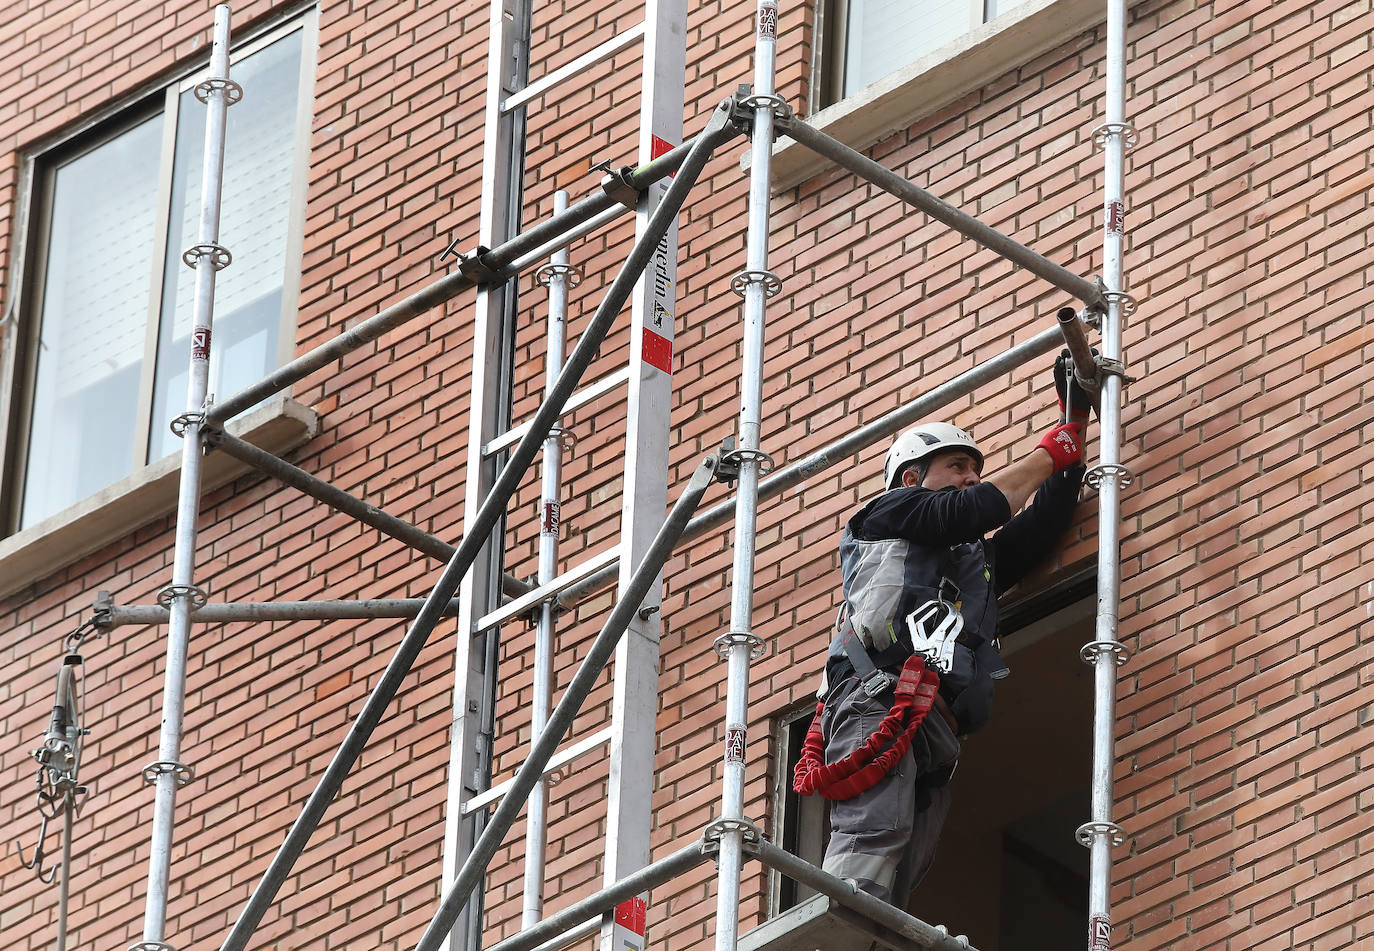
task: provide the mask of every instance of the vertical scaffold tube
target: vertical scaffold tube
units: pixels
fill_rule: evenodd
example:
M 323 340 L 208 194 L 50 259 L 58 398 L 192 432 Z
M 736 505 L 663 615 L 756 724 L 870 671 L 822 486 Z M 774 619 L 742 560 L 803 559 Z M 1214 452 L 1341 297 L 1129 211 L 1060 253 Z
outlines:
M 1103 373 L 1100 407 L 1101 431 L 1099 463 L 1093 471 L 1099 494 L 1099 542 L 1095 639 L 1083 648 L 1083 658 L 1094 667 L 1095 701 L 1094 705 L 1091 821 L 1079 829 L 1080 840 L 1090 848 L 1088 951 L 1109 951 L 1111 939 L 1111 848 L 1123 840 L 1122 830 L 1112 821 L 1116 671 L 1127 655 L 1118 638 L 1120 571 L 1120 492 L 1131 479 L 1120 461 L 1122 376 L 1116 372 Z M 1125 0 L 1108 0 L 1106 70 L 1105 123 L 1096 134 L 1105 151 L 1103 270 L 1107 304 L 1101 330 L 1104 367 L 1119 367 L 1122 353 L 1122 325 L 1130 299 L 1124 292 L 1123 264 L 1124 226 L 1124 156 L 1131 131 L 1125 121 Z
M 727 649 L 728 666 L 715 951 L 736 951 L 738 937 L 744 822 L 744 799 L 748 693 L 751 656 L 760 641 L 751 631 L 758 489 L 761 462 L 765 459 L 760 443 L 765 306 L 767 296 L 777 290 L 777 278 L 767 271 L 772 150 L 776 100 L 774 84 L 778 18 L 777 0 L 759 0 L 756 17 L 756 38 L 752 96 L 744 101 L 753 107 L 746 269 L 734 282 L 743 292 L 743 336 L 741 398 L 738 431 L 739 484 L 736 500 L 730 629 L 719 644 Z
M 194 585 L 195 554 L 206 408 L 216 272 L 228 263 L 228 255 L 218 244 L 226 117 L 229 100 L 229 56 L 230 7 L 221 3 L 215 10 L 209 80 L 196 88 L 207 107 L 201 187 L 201 211 L 197 244 L 182 257 L 196 272 L 186 415 L 180 418 L 183 438 L 172 582 L 158 597 L 170 610 L 158 759 L 143 770 L 156 787 L 142 943 L 132 946 L 139 951 L 160 951 L 171 947 L 164 942 L 168 900 L 176 789 L 190 779 L 191 770 L 180 762 L 191 609 L 205 597 Z
M 538 584 L 547 585 L 556 576 L 560 519 L 560 494 L 562 429 L 556 425 L 544 440 L 541 472 L 540 530 L 538 556 Z M 541 776 L 530 794 L 527 811 L 522 929 L 527 929 L 540 922 L 543 912 L 543 889 L 547 836 L 548 779 Z M 566 337 L 567 299 L 571 270 L 567 249 L 560 249 L 551 256 L 550 265 L 540 270 L 540 279 L 548 285 L 549 301 L 545 374 L 547 389 L 551 389 L 562 369 Z M 554 598 L 542 604 L 537 622 L 534 657 L 531 738 L 539 737 L 547 725 L 552 700 L 553 646 L 555 627 Z M 568 193 L 560 190 L 554 194 L 554 215 L 564 214 L 568 205 Z

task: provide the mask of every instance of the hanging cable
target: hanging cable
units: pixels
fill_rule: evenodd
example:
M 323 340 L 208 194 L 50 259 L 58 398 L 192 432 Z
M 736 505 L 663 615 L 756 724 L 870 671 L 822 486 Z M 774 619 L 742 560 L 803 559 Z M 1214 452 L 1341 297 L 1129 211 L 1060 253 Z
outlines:
M 64 652 L 56 677 L 54 705 L 48 728 L 39 747 L 30 752 L 37 764 L 36 783 L 36 810 L 40 817 L 38 840 L 30 857 L 26 857 L 21 842 L 15 842 L 21 863 L 34 871 L 41 882 L 50 883 L 60 875 L 57 951 L 65 951 L 73 821 L 88 788 L 80 784 L 78 777 L 84 738 L 88 731 L 83 727 L 79 688 L 79 676 L 85 661 L 80 649 L 87 639 L 101 632 L 98 616 L 80 624 L 64 641 Z M 55 866 L 46 867 L 48 823 L 59 816 L 63 819 L 61 858 Z

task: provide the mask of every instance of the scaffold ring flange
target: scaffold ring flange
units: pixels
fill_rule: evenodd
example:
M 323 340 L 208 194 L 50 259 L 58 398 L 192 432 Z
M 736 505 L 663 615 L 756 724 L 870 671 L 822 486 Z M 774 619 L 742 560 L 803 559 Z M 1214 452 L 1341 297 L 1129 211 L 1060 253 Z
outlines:
M 206 242 L 194 245 L 184 251 L 182 255 L 183 264 L 193 269 L 197 267 L 201 258 L 206 256 L 210 257 L 212 266 L 215 271 L 222 270 L 232 264 L 232 254 L 228 249 L 221 245 L 211 242 Z
M 732 466 L 737 467 L 744 460 L 752 460 L 758 465 L 759 475 L 765 475 L 771 473 L 776 468 L 776 463 L 772 456 L 760 449 L 748 449 L 741 448 L 729 450 L 721 458 L 722 465 L 727 467 Z
M 548 287 L 556 277 L 561 277 L 565 278 L 565 286 L 570 289 L 579 286 L 583 277 L 583 272 L 580 267 L 569 264 L 546 264 L 538 269 L 535 273 L 535 282 Z
M 1131 656 L 1130 649 L 1120 641 L 1112 640 L 1094 640 L 1083 645 L 1080 651 L 1080 657 L 1087 664 L 1091 665 L 1095 663 L 1098 657 L 1104 653 L 1110 652 L 1115 656 L 1116 666 L 1120 667 L 1126 664 Z
M 128 951 L 176 951 L 175 946 L 159 941 L 141 941 L 136 944 L 130 946 Z
M 561 450 L 570 451 L 575 447 L 577 441 L 577 437 L 571 430 L 561 426 L 552 426 L 549 431 L 549 437 L 557 438 Z
M 762 840 L 762 830 L 754 823 L 746 819 L 737 819 L 721 818 L 709 823 L 702 831 L 703 840 L 708 843 L 718 843 L 724 835 L 730 832 L 741 832 L 745 841 L 757 842 Z
M 732 277 L 730 285 L 732 291 L 741 297 L 745 296 L 747 287 L 751 284 L 763 284 L 766 298 L 771 298 L 780 293 L 783 287 L 783 282 L 775 273 L 765 270 L 746 270 L 740 272 Z
M 767 107 L 771 108 L 775 118 L 784 121 L 790 121 L 793 117 L 793 112 L 790 106 L 784 98 L 777 94 L 753 94 L 739 99 L 738 103 L 741 108 L 756 109 Z
M 169 610 L 176 599 L 184 596 L 190 598 L 190 606 L 193 611 L 204 607 L 208 602 L 208 591 L 195 585 L 170 584 L 159 591 L 156 600 L 160 606 Z
M 234 105 L 243 99 L 243 89 L 239 84 L 230 79 L 224 78 L 211 78 L 203 81 L 193 88 L 193 94 L 202 104 L 208 104 L 210 94 L 216 90 L 224 90 L 226 94 L 226 105 Z
M 1119 846 L 1125 843 L 1126 835 L 1125 830 L 1115 822 L 1107 821 L 1090 821 L 1078 827 L 1076 834 L 1077 842 L 1086 847 L 1091 847 L 1093 840 L 1098 836 L 1109 835 L 1112 846 Z
M 760 637 L 750 632 L 731 631 L 717 637 L 713 642 L 713 648 L 720 659 L 728 659 L 731 648 L 738 644 L 749 646 L 751 661 L 763 657 L 767 652 L 767 643 Z
M 1116 303 L 1120 305 L 1122 315 L 1127 317 L 1131 316 L 1136 312 L 1138 305 L 1137 299 L 1127 292 L 1121 291 L 1104 291 L 1103 296 L 1108 304 Z
M 1139 143 L 1139 135 L 1135 127 L 1128 123 L 1122 122 L 1108 122 L 1096 127 L 1092 133 L 1093 143 L 1099 147 L 1104 147 L 1109 137 L 1121 136 L 1126 150 L 1134 149 Z
M 159 760 L 145 765 L 141 771 L 146 784 L 152 785 L 156 783 L 159 776 L 170 773 L 174 775 L 177 787 L 183 787 L 194 780 L 194 768 L 180 762 Z
M 169 428 L 176 436 L 184 438 L 186 432 L 192 424 L 203 425 L 206 419 L 206 413 L 196 411 L 183 413 L 172 419 L 169 423 Z
M 1129 468 L 1120 464 L 1098 464 L 1089 469 L 1084 476 L 1085 483 L 1092 489 L 1098 489 L 1104 480 L 1110 479 L 1123 488 L 1133 484 L 1133 474 Z

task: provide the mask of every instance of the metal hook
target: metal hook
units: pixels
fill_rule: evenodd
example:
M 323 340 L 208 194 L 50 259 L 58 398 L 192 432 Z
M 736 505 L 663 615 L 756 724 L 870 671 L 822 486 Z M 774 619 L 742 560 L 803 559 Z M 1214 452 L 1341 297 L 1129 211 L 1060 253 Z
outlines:
M 45 845 L 49 816 L 40 812 L 41 821 L 38 842 L 34 850 L 32 860 L 26 859 L 22 845 L 17 838 L 13 840 L 22 865 L 34 871 L 40 881 L 46 884 L 51 883 L 54 879 L 57 871 L 56 867 L 49 869 L 45 876 L 43 868 L 43 861 L 45 857 Z

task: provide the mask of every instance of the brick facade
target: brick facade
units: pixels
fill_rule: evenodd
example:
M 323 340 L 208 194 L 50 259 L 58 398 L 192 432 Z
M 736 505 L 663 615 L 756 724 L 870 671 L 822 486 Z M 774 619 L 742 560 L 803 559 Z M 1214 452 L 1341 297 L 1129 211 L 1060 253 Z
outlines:
M 1114 854 L 1115 944 L 1130 951 L 1365 947 L 1374 943 L 1369 707 L 1374 561 L 1370 360 L 1371 110 L 1370 3 L 1146 0 L 1130 9 L 1128 114 L 1142 136 L 1127 165 L 1128 281 L 1142 308 L 1128 325 L 1123 455 L 1137 482 L 1123 497 L 1122 637 L 1137 654 L 1119 678 L 1115 815 L 1133 837 Z M 303 352 L 428 282 L 446 242 L 475 243 L 480 185 L 487 4 L 321 2 L 297 347 Z M 769 308 L 763 444 L 785 465 L 1043 328 L 1063 295 L 832 169 L 774 198 L 770 267 L 788 282 Z M 197 625 L 192 642 L 184 752 L 198 776 L 179 796 L 168 939 L 183 950 L 217 947 L 401 636 L 402 622 Z M 437 632 L 262 927 L 254 947 L 411 949 L 438 903 L 454 626 Z M 1101 120 L 1104 30 L 1099 26 L 870 147 L 872 157 L 1085 276 L 1100 271 L 1101 161 L 1090 132 Z M 311 377 L 293 394 L 322 414 L 321 436 L 291 456 L 293 463 L 450 541 L 460 537 L 474 294 Z M 169 2 L 0 5 L 0 302 L 7 308 L 24 204 L 21 163 L 55 137 L 192 66 L 208 42 L 208 6 Z M 76 826 L 71 947 L 110 949 L 140 939 L 152 799 L 138 769 L 155 757 L 164 651 L 163 628 L 124 628 L 86 647 L 87 800 Z M 773 721 L 812 692 L 837 599 L 836 540 L 843 517 L 879 487 L 880 446 L 764 506 L 760 514 L 755 628 L 771 645 L 752 675 L 746 811 L 772 832 Z M 439 565 L 264 479 L 248 476 L 205 498 L 197 570 L 218 601 L 422 596 Z M 105 588 L 122 604 L 148 604 L 170 577 L 172 518 L 164 513 L 127 537 L 0 602 L 0 817 L 28 848 L 36 837 L 30 750 L 46 725 L 60 643 Z M 665 595 L 653 851 L 660 856 L 696 838 L 719 798 L 725 672 L 709 645 L 728 626 L 730 553 L 724 531 L 671 558 Z M 736 162 L 742 139 L 716 157 L 682 217 L 670 498 L 702 456 L 733 431 L 738 402 L 739 308 L 728 278 L 743 267 L 746 189 Z M 548 215 L 554 187 L 585 194 L 590 163 L 633 159 L 638 65 L 632 50 L 597 68 L 530 120 L 527 222 Z M 624 407 L 607 398 L 571 416 L 579 444 L 566 465 L 563 552 L 569 564 L 617 537 Z M 553 789 L 548 909 L 600 887 L 607 760 L 593 755 Z M 706 2 L 688 15 L 687 130 L 750 74 L 750 5 Z M 1029 365 L 948 410 L 989 448 L 990 472 L 1024 451 L 1054 417 L 1046 367 Z M 634 3 L 603 1 L 535 11 L 535 58 L 556 67 L 640 19 Z M 648 916 L 655 946 L 674 951 L 712 947 L 715 871 L 709 865 L 654 893 Z M 9 850 L 0 861 L 3 946 L 31 951 L 53 944 L 57 899 Z M 511 624 L 501 649 L 497 779 L 514 772 L 527 742 L 532 634 Z M 523 277 L 514 415 L 531 413 L 542 389 L 543 294 Z M 573 250 L 587 277 L 573 295 L 574 332 L 602 296 L 632 231 L 625 221 Z M 519 928 L 521 823 L 489 876 L 486 944 Z M 811 61 L 812 11 L 783 9 L 778 91 L 804 103 Z M 603 592 L 563 619 L 556 668 L 561 691 L 612 601 Z M 538 484 L 532 474 L 517 497 L 507 570 L 534 573 Z M 1088 495 L 1055 577 L 1068 577 L 1095 557 L 1095 509 Z M 745 927 L 767 913 L 767 878 L 748 864 L 741 901 Z M 241 36 L 290 8 L 245 0 L 234 11 Z M 585 705 L 578 733 L 609 722 L 608 677 Z M 591 374 L 614 368 L 629 344 L 623 320 Z

